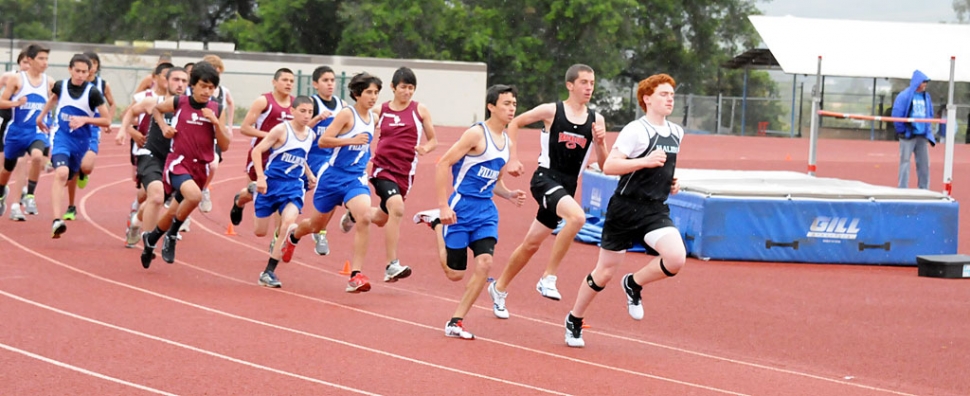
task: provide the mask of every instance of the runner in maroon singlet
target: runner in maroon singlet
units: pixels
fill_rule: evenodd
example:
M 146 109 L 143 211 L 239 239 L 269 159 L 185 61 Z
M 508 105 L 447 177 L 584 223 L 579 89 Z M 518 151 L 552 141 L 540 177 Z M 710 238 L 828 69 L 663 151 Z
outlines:
M 168 263 L 173 263 L 178 230 L 191 213 L 198 205 L 202 198 L 201 189 L 208 177 L 208 163 L 214 159 L 212 144 L 214 139 L 224 153 L 228 149 L 231 137 L 226 127 L 225 117 L 219 104 L 210 101 L 213 90 L 218 87 L 219 75 L 215 68 L 207 63 L 201 62 L 196 64 L 190 77 L 192 96 L 177 96 L 157 104 L 153 110 L 153 117 L 159 118 L 162 114 L 174 112 L 175 116 L 171 125 L 161 125 L 164 136 L 172 139 L 170 152 L 165 163 L 164 176 L 166 193 L 170 193 L 179 204 L 174 214 L 170 208 L 170 212 L 160 218 L 157 227 L 145 238 L 153 246 L 164 233 L 165 238 L 162 250 L 162 259 Z
M 400 231 L 400 226 L 405 210 L 404 201 L 410 189 L 417 166 L 419 155 L 424 155 L 436 148 L 437 143 L 430 113 L 424 105 L 412 100 L 416 87 L 416 78 L 412 70 L 402 66 L 393 74 L 392 81 L 393 100 L 382 105 L 377 126 L 379 130 L 377 147 L 372 158 L 370 181 L 376 193 L 381 198 L 380 207 L 372 209 L 372 224 L 385 228 L 385 236 L 387 265 L 385 271 L 385 282 L 392 282 L 410 276 L 411 268 L 400 264 L 397 253 Z M 422 135 L 426 140 L 423 145 L 419 145 Z M 345 217 L 350 217 L 348 211 Z

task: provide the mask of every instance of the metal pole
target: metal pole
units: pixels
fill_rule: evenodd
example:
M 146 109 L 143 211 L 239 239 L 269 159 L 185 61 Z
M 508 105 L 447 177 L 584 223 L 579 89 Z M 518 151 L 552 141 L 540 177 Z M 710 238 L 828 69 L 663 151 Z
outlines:
M 790 117 L 791 128 L 790 129 L 790 137 L 794 138 L 795 134 L 795 124 L 796 120 L 795 109 L 796 103 L 795 99 L 797 84 L 797 74 L 795 74 L 793 79 L 792 90 L 791 108 Z
M 816 169 L 816 155 L 818 132 L 820 117 L 818 113 L 821 97 L 820 99 L 822 79 L 821 74 L 822 60 L 822 56 L 818 56 L 818 62 L 816 78 L 816 84 L 813 90 L 811 118 L 810 129 L 810 142 L 808 164 L 808 174 L 815 177 Z
M 57 39 L 57 11 L 58 1 L 54 0 L 53 19 L 52 40 L 52 41 L 56 41 Z
M 714 134 L 719 134 L 721 129 L 721 95 L 722 97 L 721 88 L 721 69 L 722 68 L 718 67 L 717 72 L 717 93 L 716 98 L 715 121 L 715 129 Z
M 741 136 L 745 136 L 746 118 L 746 108 L 748 88 L 748 68 L 746 67 L 744 68 L 743 81 L 742 104 L 741 111 Z
M 877 79 L 873 78 L 872 102 L 871 115 L 876 116 L 876 101 Z M 870 140 L 875 140 L 875 130 L 876 120 L 871 121 Z
M 957 114 L 957 108 L 954 102 L 955 78 L 955 56 L 951 56 L 950 65 L 950 72 L 949 87 L 947 107 L 947 128 L 945 148 L 945 152 L 944 175 L 943 179 L 944 187 L 943 193 L 947 196 L 951 196 L 952 190 L 953 161 L 955 137 L 958 131 L 958 127 L 956 118 Z

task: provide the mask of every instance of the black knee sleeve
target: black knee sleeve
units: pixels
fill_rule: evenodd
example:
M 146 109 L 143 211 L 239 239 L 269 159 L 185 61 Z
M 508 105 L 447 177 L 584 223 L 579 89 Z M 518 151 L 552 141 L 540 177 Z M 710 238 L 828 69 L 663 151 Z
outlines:
M 16 166 L 18 158 L 5 158 L 3 164 L 4 169 L 9 172 L 13 172 Z
M 473 253 L 474 257 L 477 257 L 484 254 L 494 255 L 494 249 L 497 242 L 496 238 L 488 237 L 471 242 L 469 246 Z
M 669 277 L 672 277 L 676 275 L 677 273 L 670 272 L 664 265 L 663 260 L 662 258 L 660 261 L 660 268 L 665 275 Z
M 603 288 L 605 287 L 597 285 L 594 280 L 591 273 L 589 274 L 588 274 L 586 279 L 586 283 L 590 288 L 596 292 L 599 292 L 605 289 Z
M 460 249 L 456 249 L 446 248 L 446 263 L 447 267 L 453 270 L 458 271 L 462 271 L 466 270 L 467 266 L 467 249 L 464 248 Z

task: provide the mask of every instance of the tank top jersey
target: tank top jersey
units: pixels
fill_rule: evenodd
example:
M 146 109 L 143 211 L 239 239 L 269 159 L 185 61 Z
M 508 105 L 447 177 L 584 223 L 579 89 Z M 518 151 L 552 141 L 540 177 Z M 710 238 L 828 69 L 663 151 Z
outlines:
M 146 113 L 140 114 L 136 122 L 136 129 L 143 134 L 147 134 L 152 120 L 151 111 Z M 148 90 L 136 95 L 135 96 L 136 101 L 132 103 L 139 103 L 146 98 L 154 97 L 154 91 Z
M 502 136 L 503 138 L 502 147 L 499 148 L 487 126 L 482 121 L 477 124 L 481 126 L 486 140 L 486 148 L 483 153 L 475 156 L 467 155 L 452 166 L 454 192 L 452 198 L 458 196 L 491 199 L 494 187 L 502 168 L 509 159 L 509 137 L 503 130 Z M 454 198 L 449 202 L 458 202 Z
M 285 108 L 277 102 L 272 93 L 266 93 L 262 95 L 266 98 L 267 106 L 257 119 L 255 125 L 256 129 L 264 132 L 268 132 L 274 127 L 284 121 L 293 120 L 292 110 L 289 106 Z M 252 144 L 254 146 L 262 140 L 261 138 L 254 138 Z M 291 105 L 295 97 L 289 97 Z
M 85 81 L 84 89 L 81 95 L 77 98 L 71 97 L 69 90 L 69 78 L 58 82 L 58 84 L 62 84 L 56 108 L 57 116 L 55 126 L 51 133 L 58 134 L 69 133 L 72 138 L 81 139 L 89 139 L 91 135 L 98 127 L 90 125 L 83 125 L 82 127 L 72 130 L 70 127 L 70 117 L 75 116 L 80 116 L 93 117 L 97 110 L 90 107 L 90 97 L 92 90 L 97 88 L 92 84 Z
M 325 110 L 331 111 L 331 116 L 318 122 L 316 125 L 312 126 L 313 131 L 317 137 L 322 136 L 326 129 L 333 121 L 337 112 L 341 110 L 345 104 L 336 96 L 332 97 L 335 103 L 334 107 L 330 108 L 322 98 L 317 93 L 311 97 L 314 102 L 314 118 Z M 333 148 L 320 148 L 318 144 L 313 144 L 310 150 L 309 157 L 320 156 L 327 159 L 333 152 Z
M 286 140 L 280 147 L 271 149 L 265 172 L 267 179 L 284 180 L 301 180 L 305 170 L 306 159 L 311 147 L 315 142 L 315 134 L 312 129 L 307 128 L 307 136 L 301 140 L 297 135 L 290 122 L 286 121 L 284 124 L 286 128 Z
M 165 137 L 160 126 L 155 122 L 154 117 L 146 116 L 148 120 L 149 125 L 144 148 L 148 151 L 147 153 L 159 160 L 164 161 L 171 150 L 171 139 Z M 167 125 L 173 125 L 174 112 L 162 114 L 164 120 Z M 156 96 L 156 103 L 162 103 L 166 98 L 162 96 Z
M 183 156 L 188 160 L 195 160 L 202 163 L 208 163 L 214 161 L 214 152 L 212 143 L 215 138 L 215 126 L 202 115 L 202 108 L 210 108 L 218 117 L 221 111 L 219 104 L 211 100 L 204 104 L 198 104 L 189 96 L 180 96 L 177 101 L 173 118 L 173 126 L 178 131 L 172 139 L 172 154 Z
M 216 89 L 215 95 L 210 97 L 210 101 L 214 101 L 220 105 L 224 109 L 228 108 L 227 98 L 227 94 L 228 90 L 225 86 L 219 85 Z M 186 96 L 192 96 L 192 92 L 191 87 L 187 87 L 185 93 Z
M 16 102 L 23 97 L 27 98 L 27 102 L 23 105 L 12 108 L 11 119 L 7 128 L 17 128 L 23 130 L 30 130 L 32 134 L 36 128 L 36 118 L 41 112 L 47 103 L 49 92 L 49 84 L 47 74 L 42 75 L 41 82 L 38 86 L 31 85 L 27 72 L 20 72 L 19 76 L 21 79 L 21 88 L 11 96 L 11 100 Z
M 357 112 L 354 107 L 347 107 L 346 110 L 352 112 L 354 124 L 348 132 L 336 135 L 339 138 L 352 138 L 360 134 L 366 134 L 368 139 L 366 144 L 336 147 L 329 161 L 322 169 L 322 173 L 337 171 L 340 175 L 358 177 L 365 175 L 366 165 L 370 158 L 370 142 L 373 140 L 374 128 L 376 120 L 373 112 L 368 111 L 370 118 L 370 123 L 365 123 Z
M 620 176 L 614 195 L 631 198 L 643 202 L 652 201 L 663 202 L 667 200 L 674 174 L 681 140 L 683 136 L 683 129 L 678 125 L 666 122 L 669 132 L 668 136 L 662 136 L 657 128 L 647 122 L 644 116 L 624 127 L 624 132 L 629 128 L 631 132 L 645 135 L 649 142 L 641 153 L 631 152 L 631 158 L 643 158 L 655 149 L 662 149 L 666 154 L 666 160 L 664 166 L 656 168 L 644 168 Z
M 381 116 L 379 121 L 380 135 L 375 151 L 373 160 L 374 174 L 379 174 L 382 170 L 398 175 L 413 175 L 416 170 L 418 161 L 415 149 L 424 133 L 423 120 L 418 113 L 418 102 L 412 101 L 407 107 L 400 111 L 395 111 L 390 108 L 390 103 L 384 103 L 381 108 Z
M 593 140 L 592 133 L 592 127 L 596 117 L 593 109 L 587 109 L 587 118 L 585 124 L 575 124 L 569 121 L 566 115 L 563 101 L 558 101 L 556 105 L 556 113 L 548 131 L 544 131 L 540 136 L 541 150 L 539 161 L 539 166 L 556 171 L 577 180 L 585 166 L 590 153 L 589 149 Z

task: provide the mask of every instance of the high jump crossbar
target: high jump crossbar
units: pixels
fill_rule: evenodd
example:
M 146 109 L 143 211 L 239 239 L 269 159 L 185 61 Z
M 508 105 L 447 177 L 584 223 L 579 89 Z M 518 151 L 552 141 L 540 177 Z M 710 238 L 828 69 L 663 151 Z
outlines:
M 900 117 L 876 116 L 835 112 L 822 110 L 816 112 L 821 116 L 849 119 L 884 122 L 895 122 L 918 123 L 945 124 L 947 123 L 947 119 L 939 119 L 933 118 L 929 119 L 925 118 L 908 118 Z

